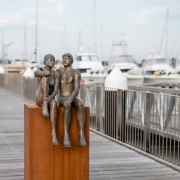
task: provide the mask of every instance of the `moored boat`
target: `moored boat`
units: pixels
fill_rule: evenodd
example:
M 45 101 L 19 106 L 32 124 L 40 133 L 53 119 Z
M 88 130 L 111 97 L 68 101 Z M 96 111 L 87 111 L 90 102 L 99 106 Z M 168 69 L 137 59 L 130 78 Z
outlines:
M 112 56 L 110 57 L 108 69 L 108 73 L 110 73 L 115 66 L 117 66 L 125 76 L 127 78 L 128 82 L 128 84 L 142 84 L 143 82 L 143 78 L 141 69 L 136 64 L 134 59 L 131 55 L 125 54 L 121 54 L 123 55 L 118 55 Z
M 82 83 L 87 84 L 93 84 L 104 83 L 104 81 L 106 77 L 105 68 L 103 67 L 101 62 L 96 54 L 92 53 L 77 53 L 75 56 L 74 61 L 72 66 L 81 73 L 82 81 Z
M 144 83 L 148 83 L 165 82 L 180 82 L 180 75 L 178 75 L 173 67 L 171 67 L 169 63 L 165 57 L 162 57 L 158 55 L 155 56 L 149 55 L 148 58 L 145 59 L 142 65 L 142 69 L 144 76 Z

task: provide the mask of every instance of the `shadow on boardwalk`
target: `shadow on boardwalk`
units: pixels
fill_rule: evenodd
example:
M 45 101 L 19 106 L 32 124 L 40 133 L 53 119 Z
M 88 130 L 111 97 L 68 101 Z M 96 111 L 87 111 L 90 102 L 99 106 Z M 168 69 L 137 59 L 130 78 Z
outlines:
M 90 180 L 109 179 L 140 180 L 164 180 L 168 179 L 175 180 L 180 180 L 180 172 L 177 171 L 159 163 L 140 154 L 107 139 L 96 134 L 91 132 L 90 137 Z M 24 105 L 25 101 L 12 95 L 4 90 L 0 89 L 0 180 L 23 180 L 24 178 L 23 174 L 24 168 L 24 136 L 23 138 L 24 132 L 23 133 L 24 124 Z

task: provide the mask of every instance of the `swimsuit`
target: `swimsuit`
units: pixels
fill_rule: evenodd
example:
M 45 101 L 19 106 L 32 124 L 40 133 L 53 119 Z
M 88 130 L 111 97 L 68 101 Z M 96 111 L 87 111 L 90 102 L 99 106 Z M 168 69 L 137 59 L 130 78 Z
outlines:
M 54 78 L 49 81 L 49 90 L 48 95 L 51 95 L 53 93 L 55 84 L 55 75 L 53 70 L 53 72 Z
M 59 101 L 63 99 L 67 99 L 70 95 L 68 96 L 61 96 L 59 97 Z
M 55 84 L 55 73 L 53 70 L 53 77 L 54 75 L 53 80 L 52 78 L 49 82 L 49 89 L 48 96 L 49 96 L 53 93 Z M 41 79 L 38 83 L 38 91 L 37 91 L 38 93 L 40 86 L 41 88 L 42 79 L 41 77 Z

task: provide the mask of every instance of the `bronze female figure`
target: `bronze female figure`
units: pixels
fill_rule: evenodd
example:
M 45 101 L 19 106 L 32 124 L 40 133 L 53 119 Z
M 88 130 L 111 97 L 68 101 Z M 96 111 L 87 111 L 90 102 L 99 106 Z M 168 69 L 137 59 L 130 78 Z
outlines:
M 46 117 L 50 117 L 51 124 L 52 130 L 52 141 L 53 145 L 58 145 L 58 142 L 56 134 L 56 130 L 57 114 L 57 103 L 54 99 L 58 91 L 59 79 L 59 73 L 55 71 L 52 69 L 54 66 L 55 62 L 55 58 L 53 55 L 49 54 L 48 54 L 44 57 L 44 61 L 45 67 L 39 69 L 35 71 L 35 75 L 39 81 L 39 88 L 38 93 L 36 99 L 36 103 L 38 106 L 42 106 L 42 114 Z

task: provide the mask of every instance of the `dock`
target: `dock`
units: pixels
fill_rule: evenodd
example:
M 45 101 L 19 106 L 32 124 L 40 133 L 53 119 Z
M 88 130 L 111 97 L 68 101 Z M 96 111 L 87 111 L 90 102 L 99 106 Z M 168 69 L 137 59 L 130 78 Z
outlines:
M 132 180 L 170 180 L 180 180 L 180 172 L 169 167 L 123 146 L 95 133 L 91 131 L 90 134 L 90 180 Z M 28 102 L 4 90 L 0 89 L 0 106 L 1 104 L 0 113 L 0 180 L 24 180 L 24 104 Z

